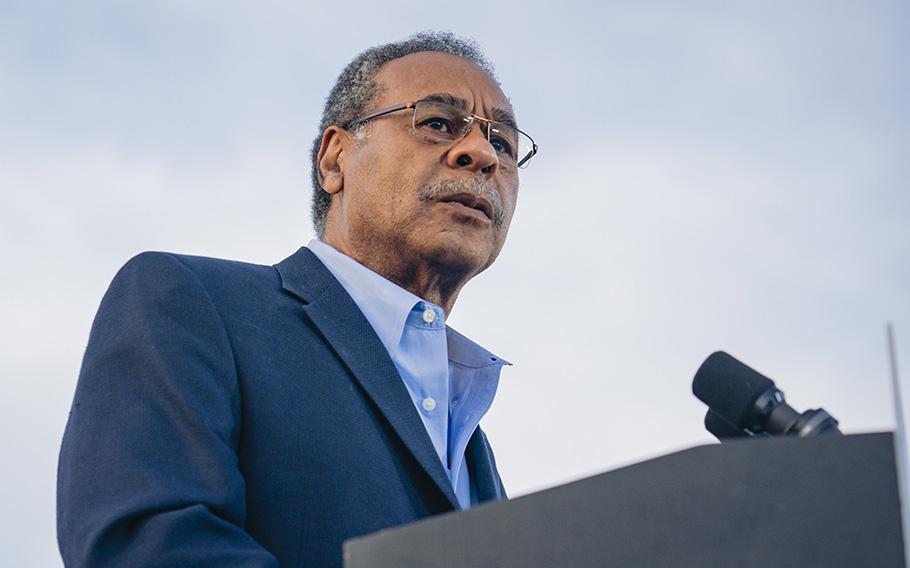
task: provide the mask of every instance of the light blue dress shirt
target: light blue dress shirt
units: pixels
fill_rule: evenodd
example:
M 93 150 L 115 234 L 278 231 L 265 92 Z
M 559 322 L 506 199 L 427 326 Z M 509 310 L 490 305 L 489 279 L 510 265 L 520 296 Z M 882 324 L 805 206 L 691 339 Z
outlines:
M 468 442 L 480 420 L 489 410 L 497 389 L 502 366 L 510 363 L 492 354 L 446 325 L 442 308 L 423 300 L 321 241 L 313 240 L 307 246 L 338 280 L 361 310 L 385 347 L 402 378 L 451 483 L 462 508 L 467 508 L 475 501 L 464 456 Z

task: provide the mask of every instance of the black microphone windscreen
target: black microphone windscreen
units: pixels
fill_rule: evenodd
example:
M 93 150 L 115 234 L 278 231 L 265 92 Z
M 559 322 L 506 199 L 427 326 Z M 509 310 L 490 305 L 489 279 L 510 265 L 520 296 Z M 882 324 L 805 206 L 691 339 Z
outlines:
M 726 353 L 718 351 L 709 356 L 698 370 L 693 380 L 692 388 L 695 395 L 723 418 L 740 428 L 745 428 L 749 426 L 748 422 L 752 407 L 759 396 L 775 386 L 772 381 Z

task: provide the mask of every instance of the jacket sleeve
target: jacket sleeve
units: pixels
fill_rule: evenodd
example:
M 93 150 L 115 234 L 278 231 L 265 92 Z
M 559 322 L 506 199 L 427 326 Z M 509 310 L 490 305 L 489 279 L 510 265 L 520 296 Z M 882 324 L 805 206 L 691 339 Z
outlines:
M 277 560 L 243 530 L 246 515 L 244 480 L 238 467 L 237 450 L 241 409 L 237 375 L 230 342 L 219 313 L 201 282 L 176 256 L 161 253 L 144 253 L 129 261 L 116 276 L 102 302 L 91 331 L 61 449 L 58 474 L 58 542 L 66 566 L 277 566 Z

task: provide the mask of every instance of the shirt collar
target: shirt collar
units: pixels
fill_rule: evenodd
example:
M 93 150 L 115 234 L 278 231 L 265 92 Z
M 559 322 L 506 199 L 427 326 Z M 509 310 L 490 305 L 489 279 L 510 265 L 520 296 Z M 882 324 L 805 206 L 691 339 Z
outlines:
M 342 285 L 363 313 L 392 357 L 396 355 L 408 316 L 415 305 L 422 302 L 436 311 L 439 317 L 443 317 L 443 310 L 395 284 L 382 276 L 323 242 L 315 239 L 309 242 L 307 246 Z M 511 365 L 508 361 L 496 356 L 450 327 L 446 326 L 448 358 L 451 362 L 470 368 Z
M 447 337 L 448 357 L 450 362 L 469 368 L 480 368 L 494 366 L 512 365 L 511 363 L 495 355 L 450 327 L 446 326 Z
M 370 269 L 319 240 L 313 239 L 306 245 L 319 259 L 342 285 L 360 309 L 379 337 L 388 352 L 393 356 L 397 351 L 407 317 L 415 304 L 422 301 L 419 297 L 393 283 Z

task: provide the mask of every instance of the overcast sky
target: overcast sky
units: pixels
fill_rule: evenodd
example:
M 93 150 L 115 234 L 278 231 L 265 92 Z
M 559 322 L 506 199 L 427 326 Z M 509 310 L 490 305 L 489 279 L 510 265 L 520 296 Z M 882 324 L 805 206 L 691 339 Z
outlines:
M 894 421 L 884 337 L 885 321 L 895 322 L 905 395 L 910 395 L 910 36 L 910 7 L 903 1 L 569 3 L 558 9 L 514 1 L 449 5 L 352 2 L 315 7 L 291 2 L 55 2 L 0 0 L 0 342 L 4 387 L 0 405 L 2 456 L 0 547 L 11 566 L 59 566 L 54 532 L 54 496 L 57 452 L 94 311 L 118 266 L 142 250 L 164 250 L 273 264 L 310 240 L 308 152 L 325 95 L 344 63 L 366 47 L 433 27 L 475 37 L 493 60 L 522 126 L 540 144 L 541 152 L 522 173 L 519 205 L 505 250 L 496 265 L 464 289 L 450 325 L 516 364 L 504 370 L 497 399 L 484 423 L 510 494 L 519 495 L 713 439 L 702 428 L 704 408 L 690 393 L 690 380 L 701 361 L 714 350 L 725 349 L 775 379 L 796 408 L 826 407 L 850 433 L 891 429 Z

